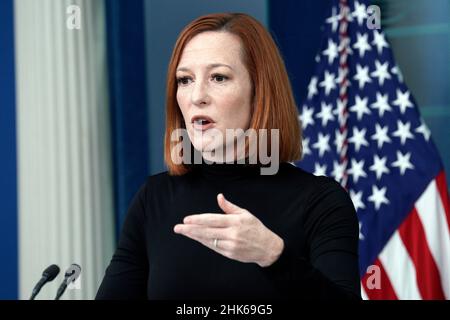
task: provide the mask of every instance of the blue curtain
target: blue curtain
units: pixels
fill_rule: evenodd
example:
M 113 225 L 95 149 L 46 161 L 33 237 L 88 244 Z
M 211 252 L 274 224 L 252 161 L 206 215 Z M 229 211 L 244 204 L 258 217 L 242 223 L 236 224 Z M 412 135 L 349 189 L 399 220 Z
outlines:
M 0 299 L 17 299 L 18 295 L 18 255 L 17 194 L 16 139 L 15 96 L 14 43 L 13 0 L 1 0 L 0 5 L 0 124 L 0 165 L 1 171 L 0 188 L 0 273 L 3 277 L 0 287 Z
M 271 33 L 280 49 L 286 65 L 291 82 L 298 107 L 301 108 L 301 104 L 306 95 L 306 90 L 311 77 L 314 73 L 316 64 L 314 59 L 319 49 L 323 34 L 321 28 L 323 22 L 326 18 L 332 4 L 332 0 L 310 1 L 301 1 L 291 0 L 281 1 L 269 0 L 269 24 Z
M 118 234 L 127 210 L 133 197 L 148 174 L 148 122 L 146 85 L 147 87 L 146 74 L 144 8 L 143 0 L 124 1 L 120 0 L 105 0 L 106 10 L 109 81 L 113 162 L 115 212 L 116 210 L 116 234 Z

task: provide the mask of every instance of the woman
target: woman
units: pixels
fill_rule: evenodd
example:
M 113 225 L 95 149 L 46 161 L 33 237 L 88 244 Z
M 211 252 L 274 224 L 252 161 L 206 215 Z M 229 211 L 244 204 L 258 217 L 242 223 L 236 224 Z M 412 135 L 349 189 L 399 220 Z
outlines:
M 360 299 L 358 267 L 358 224 L 355 211 L 350 198 L 337 182 L 327 177 L 316 177 L 289 163 L 301 158 L 301 135 L 295 103 L 285 67 L 273 39 L 261 24 L 247 14 L 227 14 L 205 15 L 190 23 L 181 33 L 174 48 L 168 71 L 167 88 L 167 110 L 165 144 L 165 161 L 169 171 L 149 177 L 135 197 L 128 211 L 117 248 L 97 294 L 98 299 L 192 299 L 287 298 Z M 255 155 L 250 146 L 254 139 L 245 140 L 244 154 L 229 147 L 237 142 L 225 139 L 227 129 L 249 130 L 278 129 L 276 156 L 271 145 L 270 159 L 279 158 L 280 166 L 274 175 L 261 175 L 261 169 L 266 166 L 258 153 L 256 163 L 250 164 L 250 157 Z M 175 151 L 181 138 L 173 139 L 175 130 L 186 129 L 189 144 L 196 155 L 201 154 L 201 163 L 192 162 L 189 148 Z M 270 145 L 274 140 L 256 139 Z

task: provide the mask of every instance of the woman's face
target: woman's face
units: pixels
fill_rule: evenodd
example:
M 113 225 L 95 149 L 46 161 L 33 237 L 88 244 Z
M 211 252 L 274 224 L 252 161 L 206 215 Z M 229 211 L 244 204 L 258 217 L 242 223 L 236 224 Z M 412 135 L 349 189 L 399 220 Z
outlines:
M 224 144 L 226 129 L 248 129 L 251 117 L 252 84 L 249 73 L 243 63 L 241 55 L 242 53 L 240 39 L 236 36 L 227 32 L 213 32 L 209 31 L 198 34 L 187 43 L 182 53 L 180 61 L 177 67 L 176 75 L 178 84 L 177 93 L 177 101 L 182 113 L 190 139 L 195 149 L 202 152 L 204 158 L 212 161 L 217 159 L 212 158 L 210 152 Z

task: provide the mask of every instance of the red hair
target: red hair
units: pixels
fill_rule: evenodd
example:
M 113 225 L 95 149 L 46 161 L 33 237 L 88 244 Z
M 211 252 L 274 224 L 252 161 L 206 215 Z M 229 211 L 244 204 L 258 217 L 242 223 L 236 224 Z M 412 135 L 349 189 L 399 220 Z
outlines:
M 165 148 L 164 155 L 165 162 L 171 175 L 182 175 L 191 170 L 191 164 L 175 164 L 172 159 L 172 149 L 178 142 L 171 141 L 171 135 L 174 130 L 185 127 L 184 120 L 176 98 L 177 89 L 176 72 L 184 47 L 194 37 L 203 32 L 209 31 L 228 32 L 239 37 L 241 42 L 244 64 L 249 72 L 253 88 L 253 112 L 250 123 L 250 128 L 258 130 L 263 129 L 279 129 L 279 162 L 288 162 L 299 160 L 302 154 L 301 129 L 299 124 L 297 107 L 283 60 L 277 47 L 271 36 L 264 26 L 251 16 L 241 13 L 219 13 L 202 16 L 193 21 L 184 28 L 177 39 L 168 68 L 167 78 Z M 270 151 L 270 135 L 268 135 L 268 142 Z

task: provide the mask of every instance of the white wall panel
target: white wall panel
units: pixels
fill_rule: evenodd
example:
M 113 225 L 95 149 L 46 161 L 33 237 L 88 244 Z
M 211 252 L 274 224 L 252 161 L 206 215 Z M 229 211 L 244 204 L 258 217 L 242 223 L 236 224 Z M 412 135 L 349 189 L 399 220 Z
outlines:
M 15 0 L 15 22 L 17 89 L 17 114 L 19 193 L 19 233 L 20 299 L 28 299 L 33 287 L 40 277 L 43 269 L 54 262 L 61 267 L 61 273 L 55 281 L 43 288 L 38 299 L 53 299 L 67 267 L 74 261 L 82 266 L 81 290 L 67 290 L 64 297 L 71 299 L 90 299 L 94 297 L 114 248 L 114 237 L 112 191 L 112 172 L 110 145 L 105 22 L 104 1 L 80 0 Z M 69 30 L 66 26 L 67 15 L 66 7 L 75 4 L 81 8 L 81 30 Z

